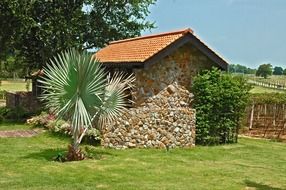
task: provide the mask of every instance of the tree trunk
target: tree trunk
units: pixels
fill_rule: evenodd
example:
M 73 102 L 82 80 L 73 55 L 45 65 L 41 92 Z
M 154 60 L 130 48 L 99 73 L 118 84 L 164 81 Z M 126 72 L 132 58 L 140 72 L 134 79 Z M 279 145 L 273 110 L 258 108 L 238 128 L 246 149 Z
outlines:
M 84 155 L 79 147 L 81 139 L 83 135 L 83 133 L 80 137 L 79 132 L 80 131 L 75 131 L 73 136 L 73 140 L 71 144 L 68 146 L 68 150 L 67 159 L 69 161 L 77 161 L 82 160 L 84 159 Z

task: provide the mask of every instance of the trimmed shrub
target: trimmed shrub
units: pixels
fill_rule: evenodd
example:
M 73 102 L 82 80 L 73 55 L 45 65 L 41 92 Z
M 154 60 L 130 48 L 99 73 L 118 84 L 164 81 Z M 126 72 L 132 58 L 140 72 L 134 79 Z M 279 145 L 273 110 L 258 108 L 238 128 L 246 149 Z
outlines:
M 251 86 L 247 84 L 245 79 L 241 76 L 233 76 L 229 74 L 225 74 L 214 67 L 212 70 L 206 71 L 194 78 L 192 90 L 194 94 L 194 103 L 193 105 L 196 110 L 196 144 L 207 145 L 230 143 L 237 142 L 237 138 L 239 126 L 239 120 L 243 114 L 248 101 L 249 93 Z

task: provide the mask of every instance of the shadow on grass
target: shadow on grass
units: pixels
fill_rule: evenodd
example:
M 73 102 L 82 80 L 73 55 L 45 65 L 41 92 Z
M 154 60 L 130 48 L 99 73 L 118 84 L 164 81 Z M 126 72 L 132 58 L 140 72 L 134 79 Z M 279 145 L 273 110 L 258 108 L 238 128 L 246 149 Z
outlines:
M 270 185 L 266 185 L 262 184 L 247 180 L 244 181 L 247 186 L 248 187 L 255 188 L 257 190 L 282 190 L 284 189 L 268 186 Z
M 67 149 L 44 149 L 46 150 L 42 150 L 42 151 L 29 154 L 26 156 L 22 158 L 29 159 L 43 160 L 53 161 L 55 157 L 56 157 L 60 154 L 62 154 L 66 153 Z
M 71 142 L 72 139 L 70 135 L 58 132 L 55 132 L 47 130 L 47 131 L 46 135 L 50 137 L 60 139 L 60 140 L 64 140 L 68 142 Z M 84 136 L 82 140 L 81 145 L 90 145 L 95 147 L 99 147 L 101 146 L 100 144 L 100 140 L 94 140 L 94 139 L 87 136 Z
M 66 149 L 60 148 L 62 149 L 46 149 L 39 152 L 32 153 L 25 156 L 24 159 L 30 159 L 43 160 L 52 161 L 56 160 L 57 157 L 68 154 L 67 153 L 67 149 Z M 86 157 L 86 159 L 90 159 L 99 160 L 103 159 L 108 156 L 117 156 L 108 152 L 103 150 L 99 150 L 94 148 L 86 147 L 82 147 L 82 151 L 83 151 Z
M 99 160 L 103 159 L 108 156 L 112 156 L 113 157 L 117 156 L 116 154 L 108 152 L 107 150 L 101 149 L 97 149 L 96 147 L 90 146 L 86 146 L 81 149 L 85 152 L 86 157 L 89 159 L 94 159 Z

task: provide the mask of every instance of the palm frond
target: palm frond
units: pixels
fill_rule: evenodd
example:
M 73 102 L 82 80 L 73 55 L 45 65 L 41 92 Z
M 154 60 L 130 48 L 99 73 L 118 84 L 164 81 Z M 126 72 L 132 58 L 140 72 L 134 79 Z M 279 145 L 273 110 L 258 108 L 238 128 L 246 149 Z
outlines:
M 80 54 L 75 50 L 70 50 L 60 54 L 52 60 L 50 62 L 44 70 L 44 77 L 42 77 L 40 81 L 43 89 L 43 94 L 41 98 L 45 103 L 47 107 L 53 109 L 58 117 L 71 117 L 71 120 L 74 132 L 78 132 L 80 128 L 91 126 L 92 115 L 97 112 L 101 104 L 102 106 L 102 98 L 105 92 L 106 84 L 106 75 L 99 62 L 93 59 L 91 54 L 84 52 Z
M 126 77 L 126 75 L 122 73 L 117 72 L 111 77 L 110 73 L 108 76 L 107 83 L 107 85 L 105 90 L 105 94 L 104 98 L 103 103 L 100 108 L 101 108 L 98 114 L 98 127 L 101 128 L 105 125 L 115 120 L 122 114 L 126 111 L 127 111 L 126 107 L 128 106 L 128 101 L 126 101 L 129 95 L 130 90 L 132 90 L 135 79 L 134 75 L 130 75 Z
M 44 75 L 40 80 L 43 90 L 43 94 L 40 99 L 44 101 L 47 108 L 52 109 L 59 118 L 68 118 L 72 125 L 73 136 L 76 144 L 79 144 L 80 139 L 79 135 L 83 128 L 91 127 L 93 120 L 94 118 L 100 128 L 105 124 L 113 121 L 125 111 L 128 104 L 126 100 L 128 95 L 128 90 L 132 89 L 132 84 L 136 78 L 132 75 L 127 77 L 122 73 L 115 73 L 112 78 L 111 75 L 107 75 L 98 60 L 93 59 L 92 55 L 86 52 L 80 53 L 73 49 L 64 52 L 53 58 L 44 70 Z

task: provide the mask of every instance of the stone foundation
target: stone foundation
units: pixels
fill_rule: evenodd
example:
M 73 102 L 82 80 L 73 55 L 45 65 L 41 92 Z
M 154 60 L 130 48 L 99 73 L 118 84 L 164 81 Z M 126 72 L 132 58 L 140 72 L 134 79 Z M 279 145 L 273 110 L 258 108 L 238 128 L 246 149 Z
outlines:
M 135 108 L 132 108 L 114 123 L 106 127 L 102 130 L 103 134 L 102 145 L 106 147 L 119 148 L 133 148 L 137 147 L 142 148 L 152 147 L 159 148 L 190 147 L 195 146 L 195 110 L 190 108 L 190 104 L 192 100 L 193 95 L 183 88 L 175 84 L 176 85 L 170 85 L 157 95 L 148 99 L 145 103 Z

